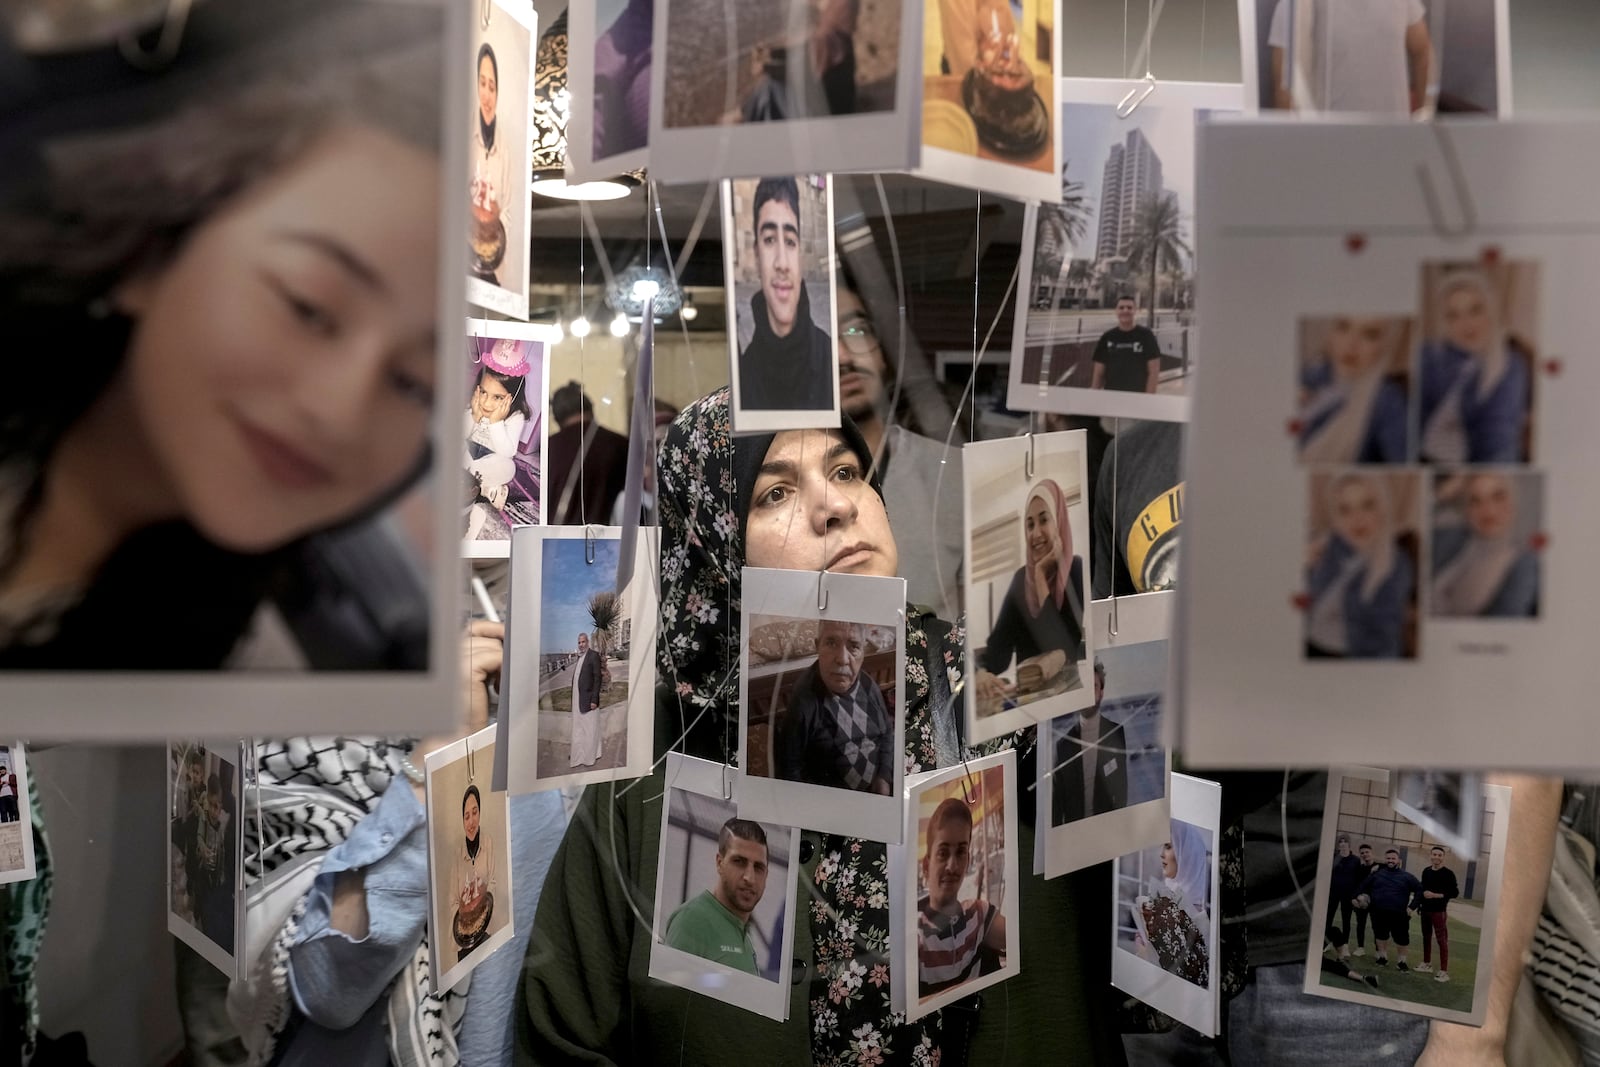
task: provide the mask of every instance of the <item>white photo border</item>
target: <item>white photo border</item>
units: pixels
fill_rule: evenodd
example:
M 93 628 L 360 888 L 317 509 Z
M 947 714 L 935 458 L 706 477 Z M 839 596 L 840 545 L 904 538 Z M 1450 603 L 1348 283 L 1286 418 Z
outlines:
M 31 792 L 23 740 L 8 740 L 10 763 L 10 773 L 18 779 L 15 794 L 18 811 L 18 822 L 21 830 L 22 866 L 12 870 L 0 870 L 0 885 L 30 880 L 36 876 L 36 858 L 34 846 L 32 814 L 33 796 Z
M 672 790 L 721 799 L 730 799 L 738 808 L 738 780 L 733 780 L 733 798 L 726 797 L 724 765 L 669 751 L 665 762 L 665 785 L 661 801 L 661 831 L 657 857 L 648 976 L 781 1022 L 789 1017 L 791 986 L 786 967 L 773 982 L 666 945 L 664 940 L 667 918 L 660 906 L 663 874 L 666 864 Z M 781 960 L 792 960 L 796 913 L 807 914 L 797 906 L 800 844 L 800 829 L 789 826 L 789 863 L 783 891 L 786 902 Z
M 962 591 L 969 615 L 968 636 L 965 651 L 965 675 L 963 711 L 966 744 L 970 745 L 984 742 L 1087 706 L 1093 702 L 1093 690 L 1085 675 L 1093 663 L 1096 647 L 1095 629 L 1087 617 L 1093 602 L 1087 598 L 1092 586 L 1092 524 L 1087 519 L 1087 504 L 1094 490 L 1087 477 L 1087 434 L 1083 429 L 1049 433 L 966 443 L 962 454 L 963 496 L 963 554 Z M 1029 455 L 1037 457 L 1040 447 L 1071 440 L 1064 452 L 1077 451 L 1080 491 L 1086 519 L 1081 555 L 1083 567 L 1085 657 L 1077 662 L 1080 679 L 1079 688 L 1036 702 L 982 717 L 977 714 L 977 657 L 971 634 L 970 616 L 975 599 L 972 581 L 973 507 L 974 493 L 992 487 L 993 481 L 975 482 L 975 466 L 979 472 L 992 464 L 983 462 L 987 457 L 1015 451 L 1015 466 L 1025 473 Z M 975 465 L 974 452 L 982 457 Z
M 432 822 L 435 798 L 435 773 L 497 743 L 497 728 L 491 725 L 468 736 L 424 755 L 425 797 L 429 882 L 427 924 L 430 947 L 430 979 L 434 993 L 441 994 L 455 986 L 514 936 L 515 923 L 511 825 L 508 794 L 491 788 L 485 791 L 499 798 L 494 802 L 502 808 L 507 835 L 502 871 L 497 873 L 495 906 L 508 915 L 508 921 L 473 950 L 469 957 L 448 968 L 441 967 L 445 942 L 445 931 L 438 929 L 436 919 L 441 906 L 436 896 L 442 879 L 448 875 L 448 857 L 438 856 Z M 409 787 L 409 783 L 399 782 L 399 786 Z M 492 773 L 492 766 L 483 769 Z
M 1170 818 L 1207 830 L 1212 838 L 1210 923 L 1207 932 L 1208 988 L 1200 988 L 1120 947 L 1117 938 L 1119 900 L 1114 877 L 1111 898 L 1112 984 L 1135 998 L 1209 1037 L 1219 1033 L 1221 976 L 1219 972 L 1220 900 L 1219 853 L 1221 845 L 1221 786 L 1217 783 L 1175 772 L 1169 776 Z
M 532 195 L 531 190 L 535 59 L 539 43 L 538 14 L 528 0 L 513 5 L 513 0 L 479 0 L 471 6 L 473 18 L 480 18 L 480 10 L 513 20 L 529 34 L 526 109 L 529 126 L 515 142 L 517 150 L 513 153 L 513 189 L 521 198 L 520 207 L 527 222 L 523 239 L 530 243 L 526 254 L 521 289 L 495 284 L 472 276 L 466 268 L 459 273 L 466 281 L 465 296 L 470 304 L 524 321 L 530 313 L 527 286 L 532 277 L 531 242 L 533 228 L 531 214 Z M 454 238 L 456 245 L 463 245 L 467 228 L 464 224 Z M 469 159 L 468 148 L 464 145 L 459 158 Z M 450 70 L 461 75 L 456 66 L 446 63 Z M 459 188 L 465 192 L 470 186 L 464 181 Z M 465 58 L 470 54 L 464 46 L 460 53 Z M 508 233 L 507 243 L 514 238 Z
M 266 731 L 279 736 L 326 733 L 333 726 L 346 735 L 428 733 L 449 729 L 459 695 L 460 590 L 455 545 L 459 543 L 458 479 L 450 478 L 431 489 L 432 550 L 419 556 L 430 603 L 427 670 L 253 672 L 205 671 L 0 671 L 0 736 L 21 734 L 36 742 L 164 742 L 169 736 L 228 742 Z M 434 356 L 435 407 L 430 432 L 436 472 L 459 447 L 464 400 L 460 338 L 450 326 L 466 317 L 460 280 L 466 276 L 467 197 L 450 195 L 450 189 L 467 189 L 467 129 L 456 117 L 469 114 L 468 84 L 449 57 L 467 54 L 469 5 L 424 5 L 437 11 L 442 38 L 440 136 L 439 260 L 436 320 L 440 325 Z M 415 0 L 368 0 L 416 9 Z
M 540 525 L 547 524 L 545 510 L 548 500 L 548 449 L 549 427 L 548 405 L 551 352 L 561 338 L 560 330 L 553 325 L 475 318 L 468 318 L 467 323 L 467 338 L 504 339 L 542 343 L 545 347 L 541 362 L 539 387 L 536 395 L 525 384 L 531 408 L 538 411 L 540 420 L 538 457 L 540 473 L 539 502 Z M 461 540 L 461 554 L 463 559 L 497 559 L 510 557 L 511 540 L 491 541 L 473 541 Z
M 512 796 L 549 789 L 637 778 L 651 774 L 657 670 L 655 651 L 659 625 L 657 528 L 639 527 L 631 589 L 627 757 L 624 766 L 541 777 L 538 772 L 538 691 L 543 579 L 543 545 L 550 540 L 622 540 L 619 526 L 523 526 L 514 529 L 501 707 L 499 723 L 503 723 L 507 794 Z
M 833 175 L 819 171 L 794 174 L 795 179 L 820 177 L 825 181 L 826 251 L 823 258 L 828 278 L 828 299 L 830 311 L 830 354 L 832 405 L 829 409 L 747 410 L 743 407 L 738 324 L 738 299 L 735 282 L 740 237 L 735 228 L 732 184 L 753 179 L 724 179 L 720 184 L 720 201 L 727 332 L 730 369 L 730 412 L 731 432 L 736 435 L 763 433 L 795 429 L 836 428 L 842 425 L 839 377 L 837 302 L 838 263 L 836 246 Z
M 589 2 L 568 5 L 568 41 L 567 65 L 569 93 L 569 108 L 566 132 L 566 174 L 569 184 L 610 179 L 650 167 L 650 141 L 647 133 L 645 145 L 596 159 L 593 153 L 593 115 L 594 53 L 600 30 L 597 20 L 597 4 Z M 655 12 L 652 6 L 652 81 L 655 67 Z
M 806 829 L 899 844 L 903 830 L 902 791 L 905 774 L 905 759 L 894 758 L 893 794 L 883 796 L 748 774 L 749 689 L 751 674 L 749 659 L 751 619 L 765 615 L 892 626 L 896 635 L 895 659 L 896 697 L 890 712 L 894 722 L 892 754 L 905 752 L 905 579 L 745 567 L 742 576 L 742 614 L 739 652 L 740 704 L 738 716 L 739 816 L 764 822 L 801 823 Z
M 235 741 L 230 748 L 236 771 L 233 780 L 234 820 L 228 832 L 234 839 L 234 953 L 230 954 L 196 927 L 171 909 L 173 850 L 169 824 L 176 805 L 174 792 L 175 780 L 172 758 L 173 746 L 168 740 L 164 769 L 166 777 L 165 821 L 169 826 L 165 836 L 164 908 L 166 912 L 168 932 L 230 978 L 243 978 L 250 962 L 246 938 L 246 889 L 243 870 L 245 807 L 244 773 L 251 746 Z M 220 758 L 226 759 L 221 750 L 213 748 Z
M 1009 409 L 1186 422 L 1189 410 L 1189 396 L 1150 395 L 1023 382 L 1023 359 L 1028 339 L 1029 301 L 1019 297 L 1014 317 L 1006 404 Z M 1161 82 L 1141 105 L 1171 110 L 1241 112 L 1242 87 L 1235 83 Z M 1064 121 L 1058 111 L 1072 105 L 1101 105 L 1114 109 L 1130 92 L 1141 91 L 1144 80 L 1072 78 L 1060 78 L 1057 127 Z M 1039 203 L 1029 203 L 1025 209 L 1017 293 L 1031 293 Z M 1060 201 L 1058 196 L 1044 201 Z
M 1484 1025 L 1493 976 L 1494 944 L 1497 931 L 1505 865 L 1506 838 L 1513 797 L 1508 786 L 1487 784 L 1483 789 L 1484 805 L 1492 818 L 1490 853 L 1471 1012 L 1454 1011 L 1368 992 L 1368 986 L 1330 986 L 1320 983 L 1324 941 L 1323 932 L 1313 924 L 1307 943 L 1304 989 L 1306 994 L 1474 1026 Z M 1312 915 L 1327 915 L 1332 859 L 1336 840 L 1338 803 L 1346 777 L 1392 784 L 1392 776 L 1386 771 L 1362 767 L 1332 768 L 1328 781 Z

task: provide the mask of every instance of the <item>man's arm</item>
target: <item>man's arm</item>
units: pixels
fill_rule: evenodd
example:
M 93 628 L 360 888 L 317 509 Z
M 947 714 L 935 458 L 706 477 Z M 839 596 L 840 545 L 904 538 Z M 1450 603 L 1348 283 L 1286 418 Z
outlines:
M 1147 361 L 1147 379 L 1145 384 L 1144 393 L 1151 394 L 1156 392 L 1159 381 L 1160 360 L 1159 353 Z
M 1542 910 L 1555 844 L 1562 788 L 1560 779 L 1510 775 L 1490 777 L 1491 783 L 1511 786 L 1514 795 L 1505 842 L 1505 871 L 1493 948 L 1493 973 L 1486 1016 L 1482 1028 L 1437 1021 L 1431 1023 L 1429 1041 L 1416 1067 L 1446 1067 L 1466 1063 L 1488 1065 L 1504 1064 L 1506 1034 L 1512 1005 L 1522 977 L 1532 936 Z
M 1420 19 L 1406 28 L 1405 47 L 1408 61 L 1410 108 L 1413 113 L 1419 110 L 1426 104 L 1427 89 L 1432 61 L 1431 41 L 1425 19 Z
M 1102 362 L 1096 361 L 1093 365 L 1091 381 L 1089 388 L 1099 390 L 1105 388 L 1104 380 L 1105 374 L 1105 367 Z

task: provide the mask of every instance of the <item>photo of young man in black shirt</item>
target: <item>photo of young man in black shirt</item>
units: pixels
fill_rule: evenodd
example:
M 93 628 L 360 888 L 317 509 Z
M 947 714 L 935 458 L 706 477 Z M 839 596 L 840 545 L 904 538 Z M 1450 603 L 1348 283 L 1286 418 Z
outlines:
M 1090 388 L 1155 394 L 1158 385 L 1161 354 L 1157 337 L 1148 327 L 1135 325 L 1136 308 L 1133 296 L 1120 296 L 1115 305 L 1117 326 L 1102 334 L 1093 353 L 1093 372 Z

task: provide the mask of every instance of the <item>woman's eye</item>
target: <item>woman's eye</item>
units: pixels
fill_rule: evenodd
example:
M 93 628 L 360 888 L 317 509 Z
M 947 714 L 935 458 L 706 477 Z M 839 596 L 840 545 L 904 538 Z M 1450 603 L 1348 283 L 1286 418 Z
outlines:
M 835 471 L 835 480 L 843 482 L 851 482 L 856 480 L 860 477 L 860 473 L 858 469 L 852 465 L 846 465 L 842 466 Z
M 780 504 L 786 499 L 787 491 L 786 487 L 782 485 L 774 485 L 761 494 L 760 501 L 765 506 L 770 506 Z
M 320 336 L 330 338 L 338 334 L 338 322 L 331 313 L 316 303 L 300 294 L 282 282 L 275 279 L 269 279 L 269 283 L 279 296 L 294 317 L 309 329 Z
M 431 409 L 434 401 L 433 381 L 400 371 L 391 371 L 389 375 L 390 384 L 402 397 L 415 403 L 425 409 Z

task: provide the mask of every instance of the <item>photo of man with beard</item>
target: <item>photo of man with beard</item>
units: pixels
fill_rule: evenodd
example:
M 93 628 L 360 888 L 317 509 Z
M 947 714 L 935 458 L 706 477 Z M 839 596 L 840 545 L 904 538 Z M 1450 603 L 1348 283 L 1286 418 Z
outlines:
M 751 917 L 764 894 L 769 871 L 767 834 L 759 823 L 734 817 L 727 820 L 719 831 L 715 884 L 676 908 L 666 924 L 665 941 L 668 946 L 752 975 L 760 975 L 754 943 L 750 934 Z

